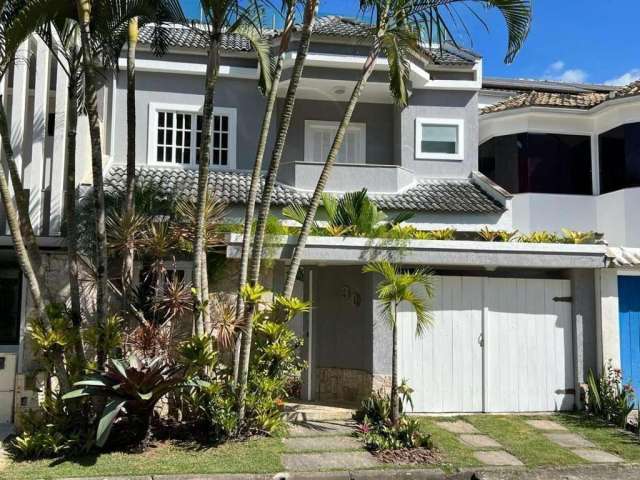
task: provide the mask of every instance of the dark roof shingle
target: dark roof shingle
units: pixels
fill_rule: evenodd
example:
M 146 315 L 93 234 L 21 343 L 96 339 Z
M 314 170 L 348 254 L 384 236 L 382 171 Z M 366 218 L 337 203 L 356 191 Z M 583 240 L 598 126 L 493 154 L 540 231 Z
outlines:
M 421 180 L 411 187 L 397 194 L 370 194 L 371 198 L 383 209 L 392 210 L 402 210 L 437 213 L 501 213 L 505 208 L 485 193 L 470 180 L 462 179 L 446 180 Z M 136 168 L 137 181 L 142 184 L 152 183 L 158 186 L 162 194 L 168 196 L 185 195 L 196 199 L 198 170 L 167 167 L 146 167 Z M 251 174 L 243 171 L 211 171 L 209 177 L 209 187 L 222 200 L 230 204 L 243 204 L 248 196 Z M 282 207 L 296 203 L 307 205 L 312 194 L 281 183 L 276 183 L 272 202 L 274 206 Z M 107 188 L 123 191 L 125 187 L 126 167 L 122 165 L 114 165 L 108 171 L 105 182 Z
M 346 38 L 356 38 L 365 39 L 371 36 L 371 30 L 370 25 L 356 20 L 337 16 L 322 16 L 317 18 L 313 34 L 322 36 Z M 202 27 L 175 25 L 167 28 L 169 46 L 180 48 L 206 49 L 208 45 L 207 31 Z M 436 47 L 423 46 L 424 51 L 436 64 L 459 65 L 473 64 L 478 57 L 470 51 L 458 48 L 450 44 L 445 44 L 442 48 Z M 252 52 L 252 45 L 243 37 L 236 34 L 224 34 L 221 47 L 226 50 L 242 52 Z M 139 33 L 139 42 L 146 44 L 152 44 L 152 36 L 153 26 L 144 24 Z M 280 33 L 273 30 L 267 30 L 264 35 L 273 38 Z M 300 30 L 300 25 L 296 25 L 296 29 Z

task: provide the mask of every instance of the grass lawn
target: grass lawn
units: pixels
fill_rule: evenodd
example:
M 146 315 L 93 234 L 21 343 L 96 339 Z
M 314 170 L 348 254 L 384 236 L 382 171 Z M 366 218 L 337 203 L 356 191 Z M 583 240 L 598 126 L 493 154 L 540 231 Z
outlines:
M 458 436 L 437 427 L 436 422 L 445 421 L 463 420 L 475 426 L 480 433 L 489 435 L 503 446 L 505 450 L 518 458 L 528 467 L 533 468 L 545 466 L 567 466 L 588 463 L 567 449 L 562 448 L 551 442 L 539 431 L 528 425 L 525 421 L 534 418 L 553 420 L 565 426 L 572 432 L 582 435 L 601 449 L 619 456 L 628 462 L 640 463 L 640 441 L 634 436 L 626 434 L 621 431 L 579 414 L 559 414 L 551 416 L 486 415 L 468 415 L 457 417 L 422 417 L 420 420 L 425 431 L 433 435 L 434 444 L 444 456 L 444 469 L 450 471 L 459 468 L 478 466 L 478 462 L 473 455 L 473 450 L 461 443 Z
M 228 443 L 217 448 L 205 449 L 192 449 L 167 443 L 163 443 L 142 454 L 108 453 L 100 455 L 92 455 L 64 461 L 41 460 L 32 462 L 5 462 L 4 467 L 0 464 L 0 477 L 4 480 L 49 479 L 65 477 L 84 477 L 101 476 L 169 474 L 255 473 L 275 473 L 282 470 L 280 458 L 283 446 L 280 438 L 261 438 L 239 443 Z

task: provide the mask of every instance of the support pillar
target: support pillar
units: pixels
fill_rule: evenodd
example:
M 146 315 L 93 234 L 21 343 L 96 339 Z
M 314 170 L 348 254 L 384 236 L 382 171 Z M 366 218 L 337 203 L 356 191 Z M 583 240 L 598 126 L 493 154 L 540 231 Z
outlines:
M 621 367 L 620 350 L 619 315 L 618 286 L 617 270 L 613 269 L 605 269 L 596 270 L 595 290 L 596 294 L 596 317 L 597 351 L 598 368 L 600 373 L 604 365 L 610 360 L 615 368 Z

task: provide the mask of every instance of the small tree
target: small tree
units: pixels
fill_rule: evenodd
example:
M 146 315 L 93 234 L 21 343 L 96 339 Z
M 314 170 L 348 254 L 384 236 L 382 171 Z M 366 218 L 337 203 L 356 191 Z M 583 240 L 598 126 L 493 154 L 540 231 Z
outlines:
M 370 263 L 363 268 L 364 273 L 377 273 L 384 278 L 378 283 L 377 296 L 381 303 L 381 314 L 388 323 L 392 330 L 392 380 L 391 391 L 392 409 L 391 413 L 393 425 L 397 424 L 400 414 L 398 384 L 398 343 L 397 312 L 400 304 L 407 301 L 416 313 L 416 335 L 420 337 L 433 322 L 433 318 L 429 309 L 428 301 L 433 295 L 433 280 L 431 271 L 426 269 L 420 269 L 410 272 L 402 272 L 398 266 L 384 260 Z M 424 297 L 415 291 L 421 287 L 425 290 Z

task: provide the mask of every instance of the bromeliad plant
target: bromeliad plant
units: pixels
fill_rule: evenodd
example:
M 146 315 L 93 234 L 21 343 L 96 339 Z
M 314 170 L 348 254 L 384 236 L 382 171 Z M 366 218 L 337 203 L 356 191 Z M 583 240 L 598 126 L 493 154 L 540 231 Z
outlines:
M 603 374 L 598 377 L 592 370 L 588 370 L 587 379 L 588 386 L 586 407 L 588 412 L 608 422 L 616 425 L 623 429 L 626 425 L 627 417 L 634 407 L 635 393 L 631 385 L 622 383 L 623 374 L 621 370 L 613 367 L 610 360 L 607 365 L 603 368 Z
M 327 217 L 327 224 L 324 228 L 314 222 L 313 232 L 318 233 L 323 232 L 331 236 L 363 236 L 368 237 L 383 236 L 385 232 L 413 217 L 412 213 L 404 211 L 389 221 L 387 214 L 380 210 L 377 206 L 369 197 L 366 189 L 354 192 L 349 192 L 338 198 L 325 192 L 322 196 L 322 204 Z M 302 225 L 307 214 L 306 209 L 300 205 L 293 205 L 282 210 L 284 216 Z
M 151 419 L 157 402 L 164 396 L 182 386 L 184 379 L 184 366 L 164 363 L 157 359 L 146 362 L 131 354 L 127 360 L 110 359 L 105 365 L 105 370 L 74 384 L 77 389 L 63 396 L 64 401 L 83 397 L 102 398 L 107 402 L 97 426 L 96 443 L 97 447 L 103 447 L 107 441 L 117 419 L 124 413 L 132 443 L 143 447 L 149 435 Z

